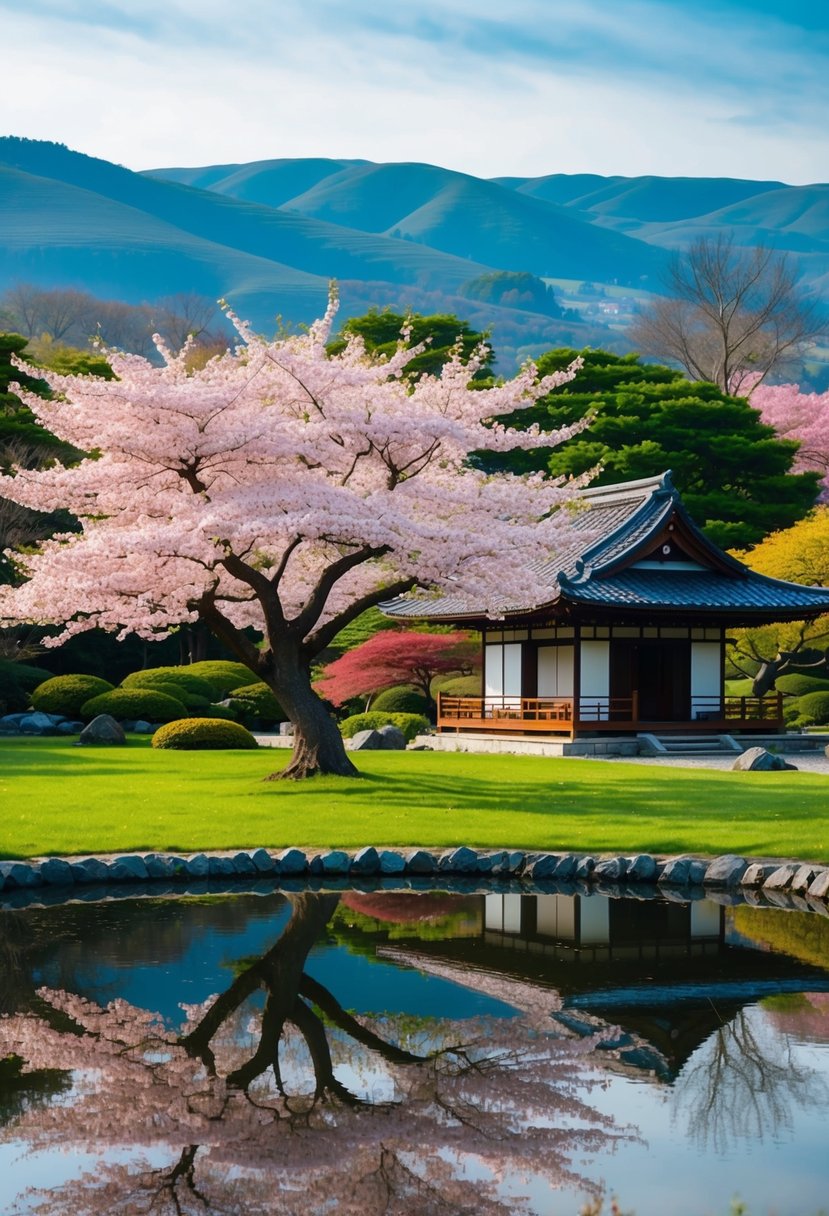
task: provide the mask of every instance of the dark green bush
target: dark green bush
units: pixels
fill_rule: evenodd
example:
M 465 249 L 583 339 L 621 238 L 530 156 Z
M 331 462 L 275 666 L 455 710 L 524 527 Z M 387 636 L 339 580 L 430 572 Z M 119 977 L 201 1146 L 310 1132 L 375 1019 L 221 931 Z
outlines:
M 481 675 L 468 675 L 466 676 L 452 676 L 441 683 L 440 688 L 441 693 L 448 696 L 481 696 Z
M 821 726 L 829 724 L 829 691 L 817 691 L 800 697 L 797 703 L 799 713 L 798 714 L 797 725 L 817 725 Z
M 422 693 L 410 686 L 400 685 L 383 690 L 372 699 L 371 706 L 371 711 L 424 714 L 428 708 L 426 700 Z
M 237 721 L 237 713 L 233 708 L 223 705 L 210 704 L 202 707 L 194 707 L 190 704 L 187 708 L 189 717 L 196 718 L 209 718 L 220 719 L 233 722 Z
M 157 687 L 172 685 L 177 689 L 202 698 L 209 704 L 212 700 L 220 699 L 219 687 L 202 677 L 193 674 L 190 668 L 166 667 L 158 667 L 135 672 L 125 677 L 121 685 L 126 688 Z M 169 691 L 165 686 L 164 691 Z
M 238 714 L 241 721 L 245 722 L 259 720 L 266 722 L 275 722 L 286 720 L 287 716 L 271 691 L 263 682 L 257 682 L 234 689 L 229 693 L 231 706 Z
M 829 692 L 829 678 L 806 674 L 807 673 L 791 672 L 778 677 L 775 683 L 776 689 L 783 692 L 789 696 L 800 697 L 816 692 Z
M 5 659 L 0 659 L 0 688 L 5 687 L 4 681 L 8 680 L 13 685 L 21 689 L 26 693 L 30 693 L 38 686 L 46 680 L 52 678 L 52 672 L 34 666 Z
M 31 701 L 34 708 L 42 712 L 74 717 L 78 715 L 83 705 L 92 698 L 113 690 L 113 685 L 107 681 L 95 676 L 80 674 L 73 674 L 53 677 L 40 684 L 31 694 Z
M 187 709 L 182 703 L 166 693 L 152 688 L 117 688 L 87 700 L 80 709 L 80 717 L 89 720 L 102 713 L 108 714 L 119 720 L 145 720 L 151 722 L 168 722 L 187 717 Z
M 248 667 L 241 663 L 227 660 L 204 660 L 189 665 L 186 669 L 188 673 L 207 681 L 224 697 L 234 689 L 250 684 L 253 678 L 253 674 Z
M 185 718 L 160 727 L 154 734 L 152 740 L 152 748 L 187 750 L 226 749 L 249 749 L 258 747 L 257 742 L 247 729 L 240 724 L 217 718 Z
M 430 728 L 429 720 L 424 715 L 404 713 L 388 713 L 380 711 L 368 711 L 370 712 L 354 715 L 345 719 L 338 725 L 344 738 L 351 738 L 357 733 L 364 730 L 377 730 L 386 725 L 395 725 L 402 731 L 407 742 L 411 742 L 416 735 L 427 732 Z
M 30 705 L 30 694 L 9 675 L 0 670 L 0 715 L 25 711 Z

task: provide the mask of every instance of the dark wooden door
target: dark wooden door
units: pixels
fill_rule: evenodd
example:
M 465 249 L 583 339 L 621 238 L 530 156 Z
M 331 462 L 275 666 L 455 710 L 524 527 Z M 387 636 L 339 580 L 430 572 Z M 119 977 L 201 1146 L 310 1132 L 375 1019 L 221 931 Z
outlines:
M 629 699 L 636 694 L 638 701 L 638 719 L 643 722 L 681 722 L 690 720 L 690 642 L 683 640 L 618 639 L 611 642 L 610 655 L 610 698 Z

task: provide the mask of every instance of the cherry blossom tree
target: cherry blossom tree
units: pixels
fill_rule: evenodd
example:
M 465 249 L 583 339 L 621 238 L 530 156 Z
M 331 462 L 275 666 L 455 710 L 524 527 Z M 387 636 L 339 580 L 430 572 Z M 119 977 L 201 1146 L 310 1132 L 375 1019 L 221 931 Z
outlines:
M 774 427 L 781 437 L 798 441 L 801 445 L 795 459 L 794 470 L 818 472 L 823 476 L 823 487 L 820 497 L 822 501 L 829 501 L 829 393 L 802 393 L 796 384 L 767 385 L 761 382 L 751 393 L 750 404 L 760 412 L 763 422 Z
M 117 380 L 43 373 L 56 395 L 48 402 L 20 392 L 47 430 L 91 456 L 71 468 L 18 469 L 0 479 L 0 495 L 35 510 L 69 509 L 82 522 L 82 533 L 55 537 L 16 561 L 27 582 L 0 592 L 0 623 L 59 623 L 55 644 L 93 627 L 154 639 L 200 619 L 275 695 L 295 725 L 294 755 L 282 775 L 299 778 L 316 772 L 355 774 L 336 726 L 310 684 L 310 664 L 344 626 L 370 606 L 418 588 L 474 596 L 496 614 L 519 599 L 524 605 L 549 598 L 550 587 L 536 570 L 567 541 L 570 503 L 580 482 L 484 473 L 467 462 L 468 453 L 554 445 L 581 429 L 583 422 L 555 433 L 519 432 L 491 420 L 532 403 L 575 375 L 576 367 L 538 379 L 531 364 L 507 383 L 474 390 L 469 383 L 487 354 L 483 349 L 465 363 L 458 349 L 437 374 L 407 381 L 406 366 L 423 348 L 404 346 L 387 359 L 368 355 L 358 335 L 336 356 L 325 353 L 337 304 L 333 297 L 325 316 L 306 333 L 267 342 L 230 314 L 242 340 L 234 349 L 193 370 L 186 347 L 175 356 L 157 339 L 164 366 L 113 351 L 109 356 Z M 261 647 L 249 638 L 251 627 L 265 637 Z
M 533 1207 L 515 1188 L 518 1181 L 593 1188 L 574 1168 L 573 1157 L 603 1150 L 625 1133 L 586 1102 L 597 1040 L 556 1036 L 549 1016 L 558 996 L 551 990 L 488 974 L 488 992 L 515 1005 L 519 1017 L 413 1023 L 410 1017 L 352 1015 L 307 971 L 308 955 L 337 905 L 337 895 L 303 894 L 292 898 L 292 914 L 275 946 L 242 968 L 225 991 L 202 1005 L 188 1008 L 183 1026 L 176 1028 L 120 999 L 104 1007 L 70 992 L 42 989 L 33 1010 L 0 1018 L 0 1054 L 19 1060 L 21 1077 L 37 1080 L 49 1069 L 72 1076 L 72 1093 L 53 1103 L 40 1093 L 0 1133 L 0 1139 L 26 1140 L 31 1149 L 91 1152 L 99 1159 L 94 1172 L 25 1196 L 36 1213 L 84 1216 L 276 1216 L 332 1211 L 368 1216 L 417 1212 L 502 1216 Z M 264 989 L 264 1006 L 251 1000 Z
M 455 672 L 467 674 L 479 660 L 480 649 L 465 631 L 437 634 L 418 632 L 414 630 L 393 630 L 378 633 L 361 645 L 347 652 L 325 668 L 322 679 L 316 685 L 317 690 L 333 704 L 339 706 L 356 697 L 372 693 L 400 684 L 412 684 L 422 692 L 427 704 L 432 704 L 431 683 L 435 675 Z

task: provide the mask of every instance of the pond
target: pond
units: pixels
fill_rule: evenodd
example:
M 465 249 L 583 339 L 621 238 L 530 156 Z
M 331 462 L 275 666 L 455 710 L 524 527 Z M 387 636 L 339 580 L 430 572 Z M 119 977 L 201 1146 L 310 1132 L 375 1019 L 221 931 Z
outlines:
M 574 1216 L 586 1206 L 609 1213 L 613 1196 L 637 1216 L 726 1214 L 737 1196 L 754 1216 L 815 1216 L 827 1202 L 829 1124 L 829 919 L 813 913 L 689 900 L 611 898 L 587 893 L 388 891 L 268 892 L 129 897 L 0 911 L 0 1211 L 78 1216 L 374 1213 L 532 1213 Z

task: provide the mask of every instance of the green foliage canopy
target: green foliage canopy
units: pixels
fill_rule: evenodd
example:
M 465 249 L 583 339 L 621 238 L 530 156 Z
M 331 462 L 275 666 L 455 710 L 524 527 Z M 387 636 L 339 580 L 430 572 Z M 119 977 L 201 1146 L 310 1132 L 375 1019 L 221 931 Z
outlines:
M 573 383 L 510 419 L 510 425 L 524 427 L 536 422 L 545 432 L 566 425 L 592 411 L 596 415 L 589 429 L 550 452 L 540 450 L 487 458 L 486 467 L 519 471 L 545 469 L 555 474 L 576 473 L 602 466 L 593 484 L 600 485 L 653 476 L 670 469 L 691 516 L 713 541 L 724 548 L 752 545 L 773 530 L 789 527 L 812 507 L 818 492 L 818 474 L 790 472 L 797 445 L 777 437 L 745 400 L 724 395 L 714 384 L 687 381 L 678 370 L 642 363 L 636 355 L 619 356 L 603 351 L 581 351 L 584 367 Z M 548 352 L 537 362 L 540 375 L 567 366 L 580 352 L 563 349 Z
M 409 363 L 405 373 L 414 380 L 425 374 L 437 374 L 448 359 L 451 351 L 459 341 L 463 356 L 467 361 L 477 347 L 485 341 L 485 335 L 470 328 L 468 324 L 452 314 L 433 314 L 425 316 L 415 313 L 404 315 L 388 309 L 381 311 L 372 308 L 364 315 L 348 319 L 341 328 L 341 336 L 328 345 L 329 354 L 337 354 L 345 348 L 347 336 L 360 334 L 369 352 L 390 355 L 396 350 L 405 326 L 410 332 L 406 345 L 410 347 L 427 341 L 427 347 Z M 490 351 L 483 366 L 473 378 L 484 378 L 495 356 Z

